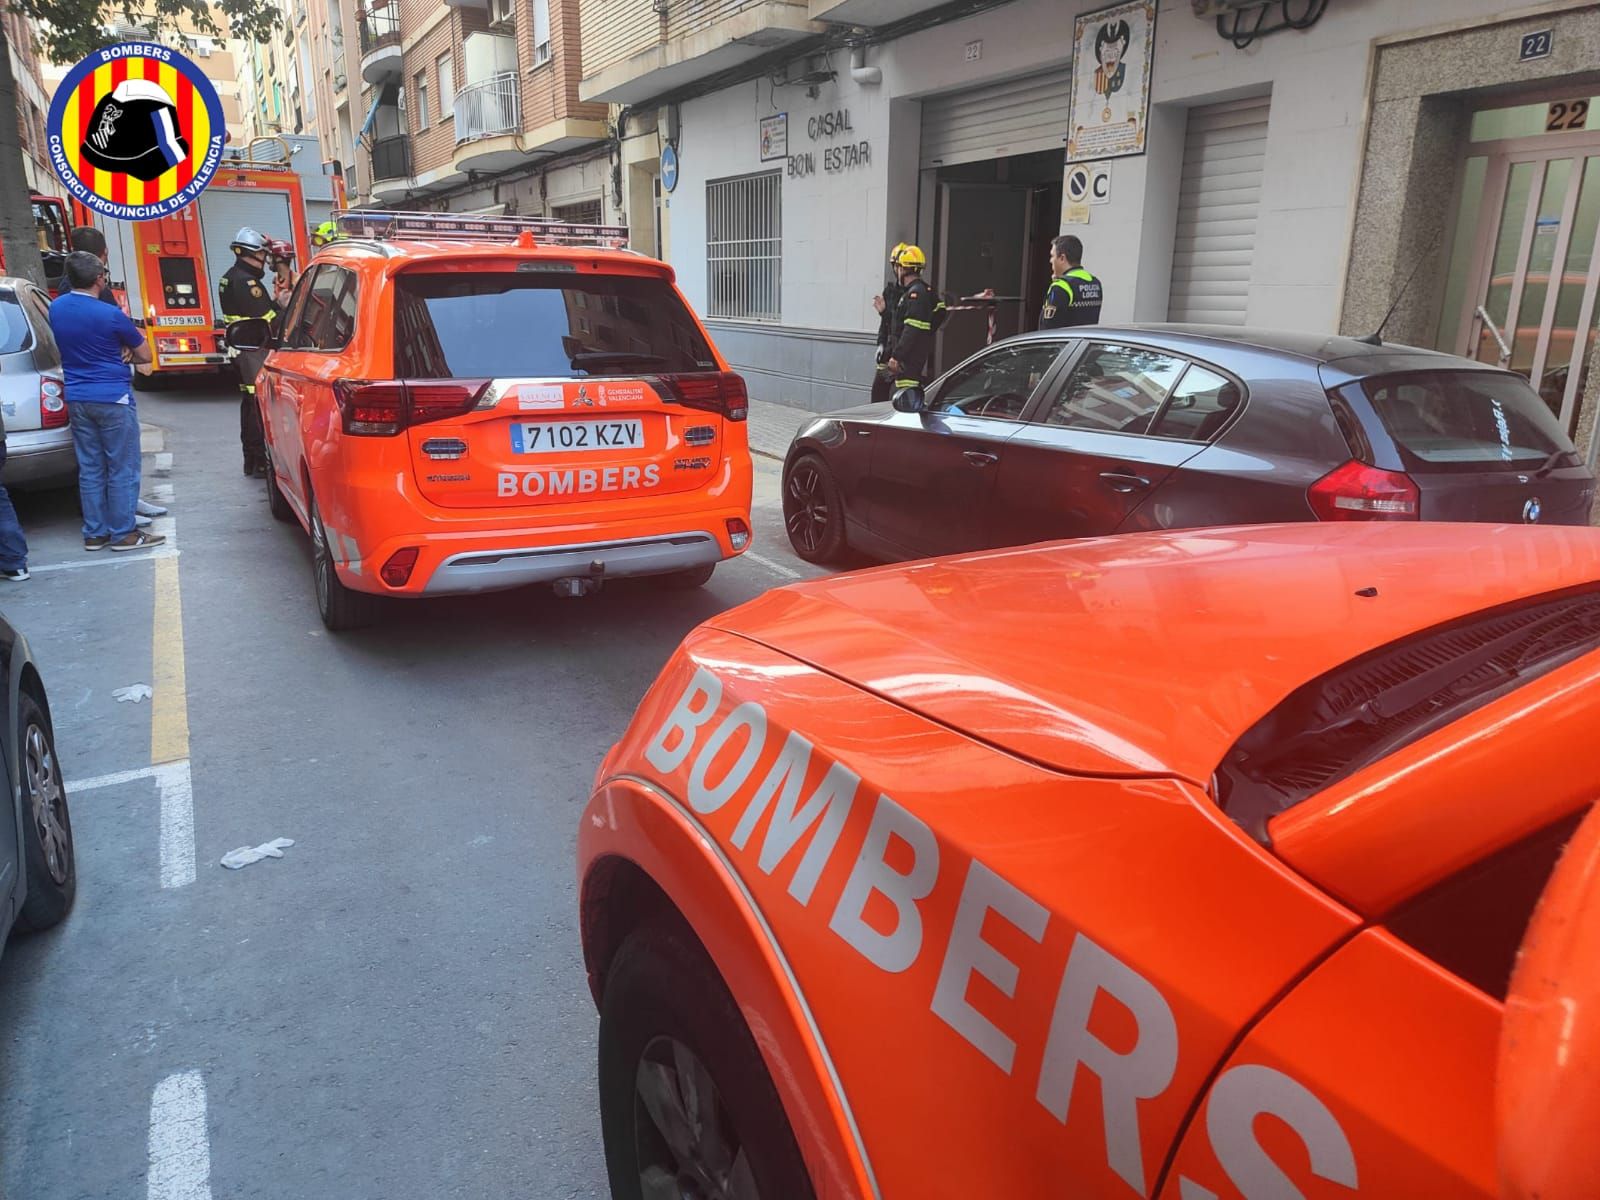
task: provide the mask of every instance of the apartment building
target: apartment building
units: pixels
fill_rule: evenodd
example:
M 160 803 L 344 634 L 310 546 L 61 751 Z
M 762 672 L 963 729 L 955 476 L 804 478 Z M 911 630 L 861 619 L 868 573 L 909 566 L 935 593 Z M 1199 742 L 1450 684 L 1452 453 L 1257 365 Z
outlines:
M 10 67 L 17 91 L 17 122 L 24 155 L 24 169 L 30 189 L 51 194 L 65 195 L 49 165 L 45 129 L 50 94 L 42 75 L 42 63 L 36 38 L 26 16 L 7 10 L 0 10 L 0 25 L 10 59 Z
M 360 131 L 370 171 L 362 175 L 362 196 L 387 207 L 517 213 L 596 221 L 615 214 L 615 197 L 611 195 L 608 113 L 605 103 L 583 103 L 578 94 L 581 60 L 578 0 L 369 0 L 356 17 L 360 41 L 360 73 L 365 86 Z

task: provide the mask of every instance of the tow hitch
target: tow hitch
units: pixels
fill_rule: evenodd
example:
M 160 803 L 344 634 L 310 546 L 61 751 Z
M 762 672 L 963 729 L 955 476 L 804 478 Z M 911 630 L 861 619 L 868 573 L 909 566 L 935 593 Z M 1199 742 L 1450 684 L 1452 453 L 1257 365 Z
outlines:
M 605 563 L 601 560 L 592 560 L 588 576 L 571 576 L 558 579 L 552 583 L 556 596 L 567 598 L 575 598 L 597 593 L 601 588 L 605 571 Z

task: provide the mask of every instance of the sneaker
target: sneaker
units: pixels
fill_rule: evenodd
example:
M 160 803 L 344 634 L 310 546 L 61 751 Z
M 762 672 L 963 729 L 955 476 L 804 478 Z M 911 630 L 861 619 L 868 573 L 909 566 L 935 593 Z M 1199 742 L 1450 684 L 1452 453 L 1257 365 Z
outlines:
M 31 577 L 29 572 L 25 567 L 14 569 L 6 569 L 0 570 L 0 578 L 15 582 L 19 582 L 27 580 Z
M 88 552 L 98 551 L 106 548 L 110 543 L 111 539 L 109 535 L 103 535 L 84 539 L 84 550 Z
M 139 529 L 135 529 L 121 539 L 110 543 L 110 549 L 114 552 L 132 551 L 162 545 L 166 540 L 164 535 L 151 534 Z
M 136 513 L 135 520 L 135 527 L 140 528 L 149 527 L 152 523 L 153 518 Z
M 136 513 L 140 516 L 153 518 L 168 515 L 168 507 L 152 502 L 141 497 L 136 504 Z

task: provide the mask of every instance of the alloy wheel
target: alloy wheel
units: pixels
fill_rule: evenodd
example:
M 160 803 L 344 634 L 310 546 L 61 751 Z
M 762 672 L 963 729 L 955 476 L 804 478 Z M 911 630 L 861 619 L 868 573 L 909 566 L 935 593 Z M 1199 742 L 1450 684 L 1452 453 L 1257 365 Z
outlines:
M 760 1200 L 747 1152 L 735 1132 L 731 1116 L 706 1066 L 690 1048 L 672 1036 L 658 1035 L 645 1045 L 636 1073 L 634 1129 L 643 1200 Z
M 821 478 L 815 467 L 807 465 L 798 468 L 791 474 L 788 488 L 790 503 L 786 516 L 787 528 L 790 536 L 798 540 L 802 548 L 809 552 L 816 551 L 827 528 L 831 515 L 822 486 Z
M 71 872 L 71 840 L 65 817 L 65 797 L 58 768 L 48 736 L 38 724 L 29 723 L 24 738 L 24 772 L 31 815 L 44 857 L 46 869 L 57 886 L 64 886 Z

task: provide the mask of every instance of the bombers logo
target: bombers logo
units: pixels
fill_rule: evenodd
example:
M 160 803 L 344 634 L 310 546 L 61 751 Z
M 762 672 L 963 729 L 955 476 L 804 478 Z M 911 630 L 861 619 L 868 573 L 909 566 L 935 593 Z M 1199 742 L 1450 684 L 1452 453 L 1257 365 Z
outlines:
M 100 49 L 77 64 L 56 90 L 49 110 L 48 139 L 52 167 L 75 199 L 103 215 L 124 220 L 148 220 L 170 215 L 190 204 L 210 182 L 220 162 L 226 133 L 219 93 L 198 67 L 173 49 L 154 43 L 124 43 Z

